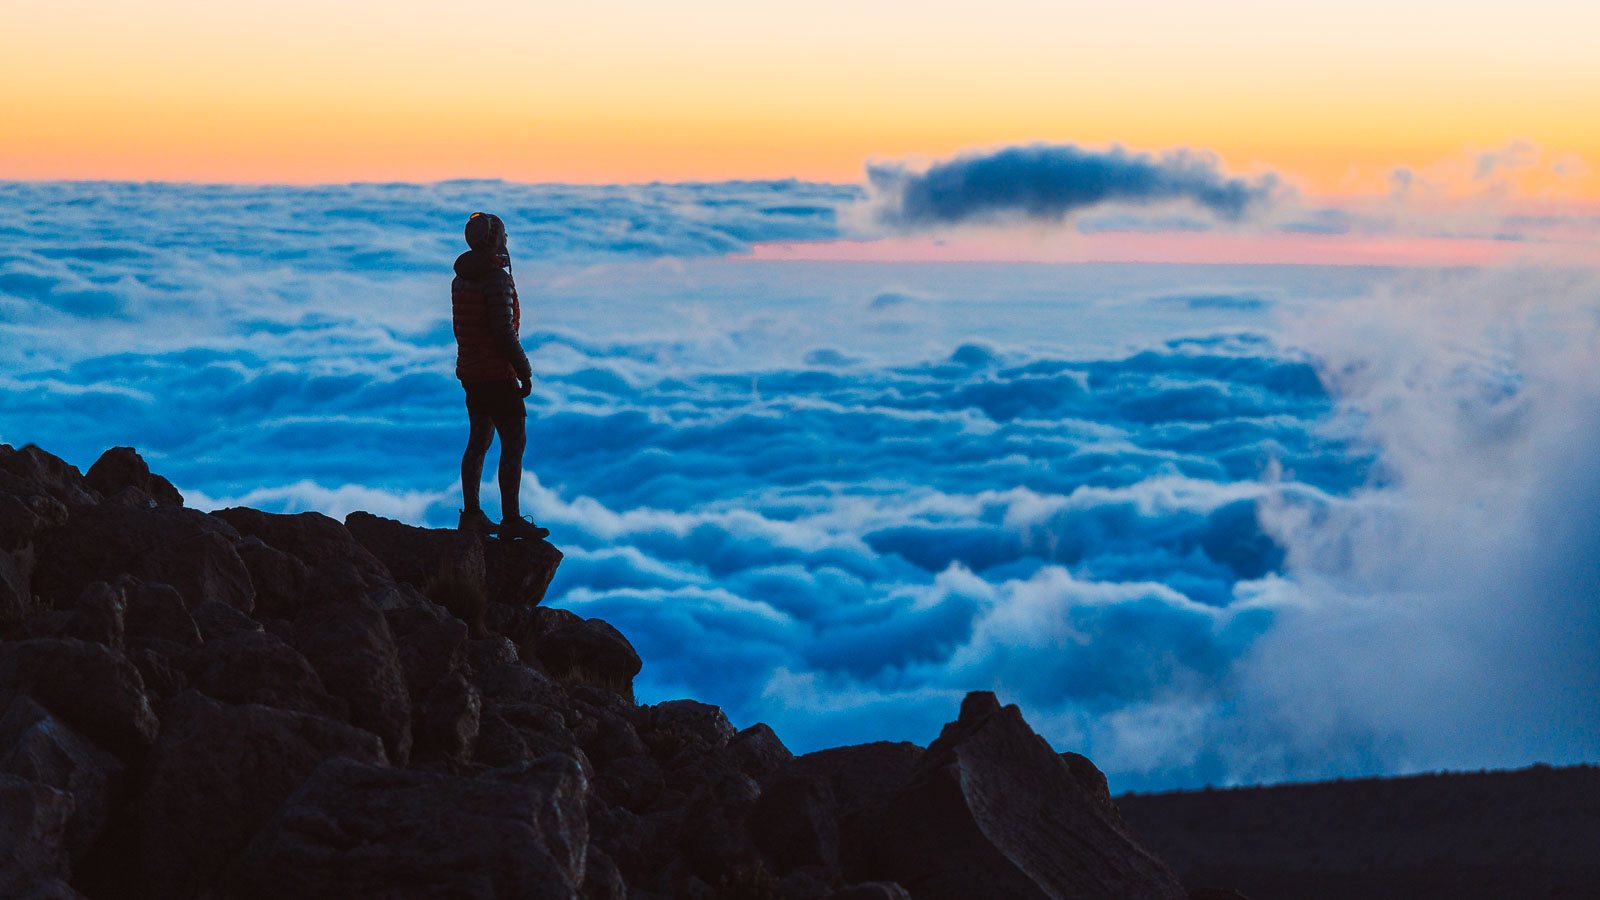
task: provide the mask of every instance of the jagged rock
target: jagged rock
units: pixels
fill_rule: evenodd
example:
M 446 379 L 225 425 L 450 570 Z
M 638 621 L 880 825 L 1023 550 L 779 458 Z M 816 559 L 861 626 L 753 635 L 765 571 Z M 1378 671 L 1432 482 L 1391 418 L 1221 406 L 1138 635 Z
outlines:
M 628 698 L 632 699 L 632 679 L 641 670 L 642 662 L 628 640 L 612 626 L 600 619 L 586 619 L 561 627 L 540 635 L 537 639 L 536 652 L 548 672 L 558 679 L 606 688 Z
M 512 663 L 495 667 L 483 672 L 475 672 L 474 680 L 487 701 L 498 703 L 520 703 L 538 705 L 550 708 L 565 708 L 568 698 L 566 692 L 561 686 L 548 676 L 519 664 Z
M 202 642 L 201 632 L 179 593 L 171 585 L 147 583 L 131 576 L 124 576 L 117 581 L 123 591 L 126 603 L 124 619 L 126 637 L 166 641 L 184 647 L 199 647 Z
M 47 528 L 58 527 L 66 522 L 69 514 L 65 504 L 46 493 L 42 485 L 21 479 L 0 470 L 0 550 L 15 552 L 31 545 L 34 535 Z
M 231 524 L 240 535 L 257 537 L 267 545 L 294 556 L 311 569 L 338 564 L 353 566 L 367 587 L 376 587 L 393 582 L 392 577 L 385 566 L 353 537 L 341 522 L 320 513 L 276 514 L 243 507 L 216 510 L 212 515 Z
M 471 757 L 480 726 L 482 702 L 478 690 L 459 673 L 452 673 L 442 678 L 424 698 L 414 705 L 413 718 L 415 733 L 414 760 L 444 759 L 464 762 Z
M 98 500 L 77 468 L 34 445 L 30 444 L 15 450 L 0 444 L 0 471 L 8 473 L 21 481 L 30 482 L 67 507 L 95 504 Z
M 467 666 L 469 630 L 466 624 L 435 606 L 429 605 L 385 614 L 392 625 L 398 620 L 407 629 L 396 641 L 399 659 L 408 691 L 413 699 L 421 699 L 445 678 L 463 672 Z M 437 617 L 428 613 L 430 609 L 437 612 Z
M 122 791 L 126 766 L 109 753 L 96 747 L 29 697 L 16 697 L 0 718 L 0 748 L 9 748 L 9 752 L 0 752 L 0 771 L 66 792 L 73 797 L 73 810 L 66 823 L 63 840 L 73 862 L 79 864 L 101 834 Z
M 561 709 L 529 703 L 485 703 L 480 718 L 479 762 L 490 765 L 507 764 L 504 760 L 528 759 L 556 753 L 577 759 L 583 756 L 577 740 L 566 724 Z M 507 725 L 515 735 L 514 740 L 503 730 Z
M 665 786 L 661 764 L 650 756 L 638 755 L 611 760 L 601 766 L 594 780 L 594 790 L 609 805 L 640 813 L 647 812 L 662 794 Z
M 739 732 L 728 745 L 728 758 L 740 770 L 762 783 L 788 765 L 795 757 L 766 723 L 758 723 Z
M 211 599 L 247 612 L 252 611 L 255 593 L 248 572 L 233 546 L 240 537 L 228 523 L 195 510 L 166 506 L 151 509 L 102 504 L 74 508 L 68 523 L 41 536 L 38 545 L 39 562 L 33 576 L 33 591 L 62 605 L 76 598 L 86 585 L 94 581 L 113 581 L 125 572 L 145 581 L 167 583 L 177 589 L 191 609 Z
M 751 813 L 749 825 L 754 842 L 772 860 L 780 875 L 801 866 L 823 866 L 831 869 L 839 865 L 839 833 L 836 802 L 827 780 L 819 775 L 781 777 L 763 790 Z
M 114 447 L 104 452 L 90 468 L 85 477 L 87 484 L 102 495 L 109 497 L 128 487 L 134 487 L 147 494 L 159 504 L 182 507 L 183 497 L 170 482 L 162 476 L 153 474 L 141 456 L 132 447 Z
M 140 673 L 124 655 L 105 646 L 68 638 L 0 643 L 0 707 L 6 706 L 19 694 L 30 695 L 97 744 L 124 758 L 140 756 L 153 740 L 159 725 L 148 701 Z
M 547 620 L 546 607 L 516 606 L 491 602 L 485 612 L 485 629 L 490 634 L 502 636 L 512 641 L 517 647 L 525 663 L 532 665 L 541 665 L 532 651 L 532 644 L 536 641 L 539 622 Z M 582 618 L 567 612 L 571 621 Z
M 214 601 L 207 601 L 192 609 L 192 617 L 204 640 L 208 642 L 219 641 L 244 633 L 258 633 L 263 630 L 261 625 L 249 616 L 228 605 Z
M 639 737 L 629 713 L 636 714 L 637 708 L 610 691 L 580 685 L 568 691 L 574 718 L 573 733 L 591 761 L 598 765 L 628 756 L 642 756 L 651 751 Z
M 192 896 L 198 891 L 210 888 L 263 824 L 324 760 L 341 756 L 380 764 L 386 760 L 380 740 L 370 733 L 324 718 L 257 705 L 229 706 L 190 691 L 168 703 L 160 737 L 150 756 L 140 794 L 137 844 L 146 894 L 163 897 Z
M 189 686 L 214 699 L 233 704 L 258 704 L 284 710 L 322 716 L 343 721 L 351 717 L 347 701 L 329 693 L 315 670 L 305 657 L 277 636 L 256 630 L 238 632 L 209 641 L 198 655 L 188 682 Z
M 620 872 L 615 863 L 605 851 L 592 844 L 587 849 L 584 877 L 580 896 L 585 900 L 626 900 L 629 892 Z
M 584 802 L 587 783 L 573 760 L 555 755 L 476 778 L 394 770 L 337 759 L 323 764 L 249 845 L 234 890 L 239 897 L 295 898 L 516 897 L 531 900 L 574 900 L 584 879 L 588 828 Z
M 908 785 L 885 803 L 869 841 L 867 877 L 894 879 L 922 900 L 979 896 L 1120 898 L 1135 897 L 1183 899 L 1186 895 L 1173 873 L 1110 816 L 1048 744 L 1027 726 L 1016 706 L 1001 707 L 991 692 L 973 692 L 964 700 L 958 720 L 949 724 L 918 761 Z
M 502 636 L 494 636 L 486 638 L 468 641 L 468 664 L 473 671 L 487 671 L 500 665 L 517 664 L 521 661 L 516 647 L 510 639 Z
M 396 580 L 408 583 L 429 594 L 472 628 L 474 638 L 484 635 L 484 608 L 487 601 L 484 547 L 486 539 L 476 533 L 447 529 L 420 528 L 357 510 L 345 518 L 346 527 L 356 539 L 386 565 Z
M 496 539 L 484 540 L 484 553 L 486 569 L 486 587 L 489 599 L 493 602 L 515 606 L 535 606 L 541 603 L 563 556 L 561 552 L 544 540 L 532 540 L 503 541 Z
M 121 588 L 103 582 L 93 582 L 85 587 L 73 605 L 61 635 L 106 645 L 119 650 L 123 648 L 125 632 L 126 598 Z
M 328 692 L 348 702 L 351 723 L 381 736 L 390 759 L 401 766 L 407 761 L 412 741 L 409 698 L 396 647 L 384 615 L 368 595 L 358 571 L 350 566 L 320 568 L 316 589 L 302 607 L 293 624 L 291 644 L 311 663 Z
M 31 588 L 31 581 L 18 564 L 14 555 L 8 551 L 0 551 L 0 635 L 29 619 L 38 611 Z
M 719 707 L 688 699 L 662 702 L 651 708 L 648 731 L 643 737 L 657 753 L 663 747 L 671 748 L 667 755 L 674 755 L 680 747 L 689 746 L 715 750 L 726 747 L 737 732 Z
M 910 894 L 897 883 L 879 881 L 852 885 L 829 894 L 827 900 L 912 900 Z
M 135 666 L 144 682 L 146 693 L 152 703 L 173 697 L 188 687 L 187 666 L 192 663 L 193 650 L 167 641 L 131 638 L 124 652 L 129 661 Z
M 758 856 L 747 826 L 748 819 L 760 793 L 760 789 L 753 779 L 732 769 L 711 773 L 699 783 L 689 801 L 678 839 L 678 850 L 694 873 L 709 880 L 740 866 L 756 863 Z
M 259 537 L 253 535 L 240 539 L 235 548 L 246 567 L 256 592 L 257 615 L 281 619 L 294 619 L 309 589 L 310 568 L 294 555 L 269 545 Z
M 10 774 L 0 773 L 0 851 L 0 896 L 20 897 L 35 889 L 37 882 L 70 878 L 70 859 L 66 847 L 66 830 L 75 805 L 72 796 L 64 791 Z

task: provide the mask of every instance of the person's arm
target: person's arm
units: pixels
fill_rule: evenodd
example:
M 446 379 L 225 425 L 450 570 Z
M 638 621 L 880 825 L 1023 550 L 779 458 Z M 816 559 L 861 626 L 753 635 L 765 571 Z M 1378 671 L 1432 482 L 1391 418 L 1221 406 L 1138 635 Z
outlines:
M 486 317 L 489 331 L 496 347 L 516 372 L 519 381 L 531 388 L 531 367 L 517 336 L 513 321 L 512 301 L 513 283 L 509 275 L 502 275 L 485 286 Z

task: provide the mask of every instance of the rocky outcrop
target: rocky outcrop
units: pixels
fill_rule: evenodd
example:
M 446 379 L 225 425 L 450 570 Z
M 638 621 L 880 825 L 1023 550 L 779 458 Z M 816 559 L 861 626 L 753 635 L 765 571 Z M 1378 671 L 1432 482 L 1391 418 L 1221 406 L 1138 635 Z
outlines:
M 588 830 L 584 802 L 587 784 L 579 765 L 569 757 L 555 755 L 469 778 L 398 770 L 344 760 L 325 763 L 257 836 L 244 855 L 235 889 L 238 896 L 276 900 L 283 897 L 340 899 L 387 897 L 515 897 L 533 900 L 575 900 L 584 882 Z
M 865 862 L 873 875 L 895 880 L 921 900 L 991 896 L 1052 898 L 1090 896 L 1166 898 L 1181 900 L 1187 895 L 1176 877 L 1107 810 L 1048 744 L 1028 727 L 1015 705 L 1002 707 L 991 692 L 973 692 L 963 702 L 959 719 L 949 724 L 918 760 L 906 785 L 878 808 Z
M 719 707 L 686 698 L 639 706 L 632 685 L 645 662 L 612 624 L 540 605 L 561 556 L 551 545 L 417 527 L 357 512 L 342 522 L 313 512 L 285 515 L 244 508 L 199 513 L 127 447 L 109 450 L 86 476 L 40 449 L 0 447 L 0 848 L 0 895 L 48 897 L 522 897 L 594 900 L 716 898 L 1169 897 L 1177 883 L 1128 833 L 1091 762 L 1051 751 L 1010 708 L 975 693 L 933 746 L 877 743 L 796 756 L 760 722 L 739 731 Z

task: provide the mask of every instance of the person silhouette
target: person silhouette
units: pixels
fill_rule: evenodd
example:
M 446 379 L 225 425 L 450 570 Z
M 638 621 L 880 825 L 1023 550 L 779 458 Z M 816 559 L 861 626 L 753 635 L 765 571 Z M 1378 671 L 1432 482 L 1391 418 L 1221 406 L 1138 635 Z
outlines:
M 458 349 L 455 373 L 464 388 L 470 433 L 460 468 L 464 506 L 460 512 L 458 530 L 500 535 L 502 539 L 540 539 L 550 533 L 520 515 L 520 483 L 526 439 L 526 412 L 524 400 L 532 390 L 531 367 L 519 341 L 520 306 L 510 267 L 505 226 L 496 215 L 474 211 L 463 229 L 469 249 L 455 260 L 451 289 L 453 329 Z M 498 470 L 502 517 L 498 527 L 481 509 L 479 497 L 483 463 L 496 433 L 502 442 Z

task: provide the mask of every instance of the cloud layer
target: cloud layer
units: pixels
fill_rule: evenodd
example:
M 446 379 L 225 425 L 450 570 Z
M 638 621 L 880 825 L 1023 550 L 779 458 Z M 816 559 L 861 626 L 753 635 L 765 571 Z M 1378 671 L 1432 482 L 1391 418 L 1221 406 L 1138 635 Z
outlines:
M 1225 267 L 785 264 L 717 260 L 718 248 L 781 233 L 832 234 L 831 210 L 855 196 L 846 189 L 796 184 L 543 189 L 471 183 L 299 189 L 113 185 L 0 185 L 8 239 L 0 266 L 0 441 L 39 443 L 86 467 L 105 446 L 134 443 L 198 505 L 373 512 L 440 526 L 454 523 L 464 422 L 448 320 L 448 266 L 465 212 L 486 207 L 506 215 L 525 309 L 524 341 L 535 367 L 524 505 L 567 552 L 550 601 L 616 623 L 641 650 L 643 699 L 693 696 L 724 705 L 739 725 L 766 720 L 797 750 L 882 738 L 928 741 L 966 690 L 988 688 L 1017 703 L 1057 747 L 1089 753 L 1121 789 L 1595 758 L 1600 751 L 1582 705 L 1595 693 L 1594 518 L 1600 502 L 1583 461 L 1600 442 L 1592 383 L 1599 302 L 1589 281 L 1546 282 L 1510 315 L 1500 302 L 1534 282 L 1419 282 L 1384 296 L 1378 274 L 1361 270 Z

